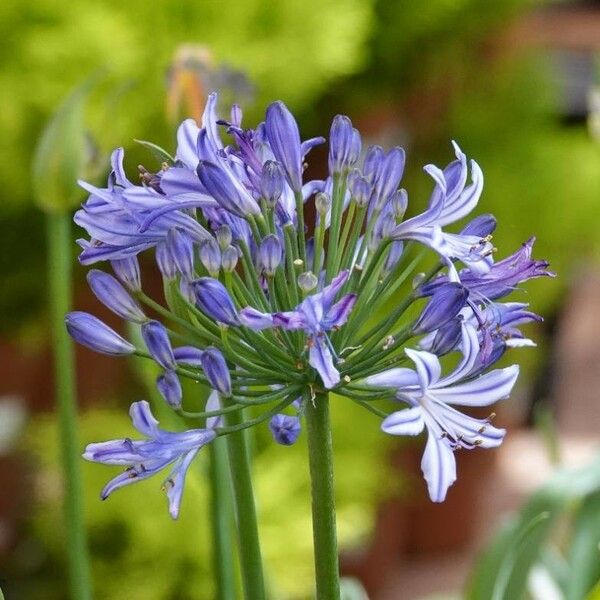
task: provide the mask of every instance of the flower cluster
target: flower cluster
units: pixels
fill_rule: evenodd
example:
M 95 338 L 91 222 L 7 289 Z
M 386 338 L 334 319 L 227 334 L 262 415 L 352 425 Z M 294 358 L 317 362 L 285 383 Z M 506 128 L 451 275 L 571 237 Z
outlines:
M 107 485 L 102 495 L 173 465 L 166 487 L 173 517 L 178 514 L 186 469 L 201 448 L 219 436 L 267 422 L 275 441 L 288 446 L 298 439 L 305 407 L 329 389 L 363 406 L 381 418 L 383 431 L 393 435 L 427 434 L 422 467 L 432 501 L 442 501 L 456 477 L 455 450 L 500 445 L 505 432 L 487 420 L 476 419 L 454 408 L 487 406 L 508 396 L 518 376 L 518 366 L 488 370 L 509 348 L 534 344 L 520 332 L 520 325 L 541 319 L 524 305 L 501 300 L 530 278 L 551 275 L 545 262 L 531 259 L 532 240 L 506 259 L 495 262 L 491 238 L 497 222 L 491 215 L 478 215 L 457 233 L 444 229 L 468 216 L 477 206 L 483 185 L 483 171 L 454 144 L 455 159 L 443 169 L 428 164 L 425 168 L 433 183 L 427 209 L 407 219 L 408 195 L 400 186 L 406 158 L 402 148 L 362 147 L 361 136 L 346 116 L 334 117 L 329 138 L 329 174 L 326 180 L 304 181 L 306 155 L 324 138 L 302 140 L 294 117 L 281 101 L 269 105 L 264 122 L 253 129 L 242 128 L 242 109 L 233 105 L 228 121 L 217 117 L 215 93 L 208 97 L 201 127 L 189 119 L 178 128 L 176 156 L 148 143 L 164 160 L 156 173 L 140 167 L 141 184 L 133 184 L 124 173 L 122 149 L 115 150 L 106 188 L 80 183 L 91 194 L 74 219 L 89 235 L 79 259 L 85 266 L 109 260 L 114 275 L 94 268 L 87 277 L 97 299 L 140 331 L 145 348 L 137 347 L 91 315 L 77 311 L 67 316 L 67 328 L 75 340 L 99 352 L 117 356 L 136 354 L 152 358 L 162 369 L 155 385 L 165 401 L 176 412 L 202 420 L 203 428 L 174 433 L 160 430 L 146 402 L 135 402 L 130 410 L 135 428 L 148 439 L 143 441 L 119 440 L 90 445 L 83 456 L 89 460 L 128 467 Z M 160 303 L 143 293 L 138 255 L 152 249 L 164 283 L 164 302 Z M 183 399 L 181 377 L 200 382 L 214 390 L 204 412 L 189 412 L 194 399 Z M 440 356 L 457 353 L 461 357 L 455 369 L 443 376 Z M 250 405 L 259 409 L 258 416 L 232 424 L 231 415 Z M 416 272 L 428 253 L 436 261 L 427 273 Z

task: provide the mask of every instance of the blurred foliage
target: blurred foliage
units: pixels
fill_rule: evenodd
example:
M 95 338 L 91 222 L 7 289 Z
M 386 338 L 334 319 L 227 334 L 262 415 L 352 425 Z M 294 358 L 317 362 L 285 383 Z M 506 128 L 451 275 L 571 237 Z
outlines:
M 528 589 L 537 584 L 556 591 L 556 597 L 566 600 L 583 600 L 600 579 L 600 457 L 586 467 L 577 469 L 563 469 L 557 472 L 550 481 L 531 497 L 518 514 L 506 521 L 497 536 L 479 558 L 477 566 L 472 575 L 465 600 L 519 600 L 530 597 L 543 598 L 543 591 L 529 595 Z

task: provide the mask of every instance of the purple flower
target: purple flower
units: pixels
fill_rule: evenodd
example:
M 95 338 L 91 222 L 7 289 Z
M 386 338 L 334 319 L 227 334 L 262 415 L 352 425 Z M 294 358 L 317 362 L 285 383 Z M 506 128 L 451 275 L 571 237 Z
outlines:
M 331 343 L 326 332 L 341 327 L 347 320 L 356 300 L 356 294 L 348 294 L 334 304 L 335 298 L 343 286 L 348 276 L 348 272 L 344 271 L 332 280 L 331 284 L 318 293 L 308 297 L 292 311 L 266 314 L 249 307 L 242 309 L 239 316 L 241 323 L 253 329 L 258 330 L 271 327 L 279 327 L 289 330 L 304 330 L 308 336 L 309 358 L 309 363 L 320 375 L 324 385 L 328 389 L 336 386 L 340 380 L 340 374 L 334 364 Z
M 239 324 L 238 315 L 232 300 L 225 286 L 215 279 L 208 277 L 201 277 L 193 282 L 197 306 L 207 315 L 219 322 L 230 325 L 235 325 Z
M 476 207 L 483 188 L 483 174 L 475 161 L 471 161 L 471 185 L 465 187 L 468 173 L 467 159 L 455 143 L 456 160 L 449 164 L 443 171 L 432 165 L 428 165 L 425 169 L 433 178 L 436 183 L 428 208 L 425 212 L 398 224 L 392 234 L 393 240 L 412 239 L 430 247 L 438 253 L 446 263 L 450 271 L 452 280 L 458 279 L 452 260 L 458 259 L 467 265 L 473 272 L 484 273 L 490 269 L 492 247 L 488 239 L 476 235 L 447 233 L 442 230 L 442 226 L 455 222 L 467 215 Z
M 65 316 L 65 321 L 68 332 L 75 341 L 97 352 L 113 356 L 123 356 L 133 354 L 136 350 L 134 346 L 97 318 L 91 314 L 79 311 L 74 311 Z
M 146 322 L 147 318 L 138 304 L 129 294 L 117 279 L 109 274 L 99 270 L 93 269 L 87 273 L 88 284 L 97 298 L 101 302 L 108 308 L 123 319 L 137 323 L 141 323 Z
M 296 416 L 281 414 L 277 414 L 270 419 L 269 428 L 275 442 L 279 444 L 289 446 L 295 443 L 301 431 L 300 419 Z
M 87 460 L 104 464 L 127 466 L 125 472 L 112 479 L 101 492 L 102 499 L 106 499 L 114 490 L 147 478 L 172 465 L 172 469 L 164 485 L 169 501 L 169 512 L 173 519 L 178 517 L 187 470 L 200 449 L 217 437 L 213 429 L 193 429 L 182 432 L 171 432 L 160 429 L 157 421 L 151 412 L 149 404 L 144 400 L 131 404 L 130 414 L 134 427 L 147 439 L 141 440 L 121 439 L 89 444 L 82 456 Z
M 508 396 L 517 378 L 519 369 L 516 365 L 503 369 L 495 370 L 470 380 L 480 350 L 476 330 L 468 325 L 463 325 L 462 340 L 463 359 L 453 372 L 445 377 L 441 377 L 441 366 L 437 356 L 428 352 L 406 349 L 406 354 L 415 363 L 415 370 L 407 368 L 396 368 L 368 377 L 366 381 L 371 385 L 395 388 L 397 399 L 407 403 L 409 407 L 393 413 L 382 422 L 382 430 L 393 435 L 417 435 L 426 429 L 428 437 L 421 465 L 432 501 L 442 502 L 450 485 L 456 480 L 456 464 L 453 451 L 459 448 L 471 449 L 479 446 L 486 448 L 498 446 L 504 438 L 505 431 L 492 426 L 488 420 L 475 419 L 456 410 L 453 405 L 472 407 L 487 406 Z
M 425 308 L 413 326 L 413 333 L 417 335 L 435 330 L 441 327 L 458 315 L 465 304 L 468 296 L 468 292 L 463 286 L 458 283 L 448 283 L 444 286 L 438 288 Z
M 236 267 L 238 262 L 239 256 L 239 251 L 235 247 L 230 245 L 222 251 L 222 261 L 221 259 L 223 270 L 226 272 L 232 272 Z
M 141 332 L 145 343 L 150 354 L 155 361 L 166 370 L 173 370 L 176 366 L 176 362 L 173 351 L 166 328 L 159 321 L 149 321 L 142 325 Z
M 180 408 L 183 395 L 181 384 L 176 373 L 172 371 L 166 371 L 162 375 L 158 376 L 156 383 L 157 389 L 167 404 L 173 408 Z
M 341 115 L 337 115 L 333 120 L 330 132 L 329 167 L 331 173 L 341 173 L 354 165 L 357 161 L 360 155 L 361 147 L 361 138 L 359 132 L 352 126 L 352 122 L 347 116 Z
M 222 254 L 221 249 L 218 243 L 215 239 L 211 239 L 205 241 L 200 244 L 199 253 L 200 260 L 209 273 L 213 277 L 217 277 L 220 270 L 222 259 Z
M 186 364 L 201 367 L 201 359 L 203 351 L 199 349 L 192 346 L 179 346 L 181 347 L 174 348 L 173 352 L 175 359 L 178 364 Z
M 220 351 L 213 347 L 209 347 L 202 353 L 201 362 L 205 374 L 213 389 L 226 396 L 231 396 L 232 392 L 230 373 L 224 358 Z
M 259 256 L 260 264 L 266 275 L 271 277 L 274 276 L 277 269 L 283 258 L 283 250 L 281 242 L 276 235 L 271 234 L 264 237 L 260 245 L 258 256 Z
M 167 238 L 167 247 L 177 271 L 189 280 L 193 279 L 195 275 L 194 266 L 194 247 L 191 238 L 184 232 L 176 228 L 169 231 Z
M 294 117 L 283 102 L 278 101 L 271 104 L 266 110 L 265 129 L 266 135 L 275 159 L 282 165 L 288 183 L 294 192 L 300 192 L 302 188 L 302 151 L 298 126 Z
M 283 192 L 285 180 L 281 167 L 276 161 L 266 161 L 262 169 L 260 184 L 260 190 L 262 198 L 264 198 L 270 208 L 274 208 L 281 196 Z

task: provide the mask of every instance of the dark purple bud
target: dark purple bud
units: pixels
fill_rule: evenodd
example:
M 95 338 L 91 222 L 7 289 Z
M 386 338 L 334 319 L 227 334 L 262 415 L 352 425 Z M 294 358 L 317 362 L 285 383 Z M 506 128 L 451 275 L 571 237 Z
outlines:
M 141 277 L 139 264 L 137 256 L 127 258 L 112 260 L 111 265 L 116 276 L 129 290 L 136 292 L 141 291 Z
M 363 207 L 367 205 L 370 199 L 372 191 L 372 187 L 365 177 L 359 176 L 353 182 L 351 188 L 351 195 L 354 200 L 359 207 Z
M 367 150 L 364 161 L 363 168 L 363 175 L 370 183 L 374 183 L 375 178 L 377 173 L 380 171 L 382 163 L 385 157 L 385 154 L 383 150 L 380 146 L 370 146 Z
M 217 241 L 211 238 L 211 239 L 202 241 L 199 248 L 199 256 L 202 263 L 212 277 L 217 277 L 221 266 L 221 250 Z
M 219 350 L 213 347 L 209 347 L 204 352 L 201 359 L 204 372 L 212 388 L 225 396 L 231 396 L 232 391 L 231 386 L 231 380 L 229 370 L 223 356 Z
M 260 185 L 261 187 L 261 195 L 271 208 L 275 207 L 283 191 L 285 181 L 285 177 L 279 163 L 272 161 L 266 161 L 263 166 Z
M 280 444 L 288 446 L 293 445 L 299 436 L 301 429 L 300 419 L 296 416 L 292 416 L 283 414 L 277 414 L 270 419 L 269 428 L 272 434 L 274 441 Z
M 405 189 L 401 189 L 394 192 L 389 201 L 390 203 L 391 209 L 396 220 L 399 221 L 403 218 L 408 206 L 408 197 L 407 193 Z
M 138 323 L 144 323 L 147 319 L 140 307 L 116 278 L 109 274 L 99 270 L 93 269 L 87 273 L 87 280 L 93 292 L 100 302 L 120 317 L 126 320 Z
M 94 316 L 88 313 L 75 311 L 68 314 L 65 318 L 66 327 L 68 332 L 76 342 L 89 348 L 97 352 L 113 356 L 123 356 L 135 353 L 135 347 L 119 335 L 116 332 Z
M 331 199 L 328 194 L 323 192 L 318 192 L 315 197 L 315 205 L 317 212 L 321 215 L 326 215 L 329 211 L 331 207 Z
M 215 234 L 216 239 L 221 249 L 224 250 L 231 245 L 232 241 L 232 233 L 231 228 L 227 225 L 222 225 L 216 229 Z
M 176 367 L 176 362 L 168 334 L 166 329 L 159 321 L 149 321 L 142 326 L 141 331 L 143 339 L 150 354 L 155 361 L 166 370 L 174 370 Z
M 307 293 L 315 289 L 318 283 L 318 278 L 312 272 L 308 271 L 300 274 L 297 279 L 298 285 L 303 292 Z
M 196 303 L 199 309 L 207 315 L 219 322 L 230 325 L 239 325 L 238 315 L 232 300 L 225 286 L 216 279 L 208 277 L 202 277 L 193 282 L 196 299 Z
M 222 251 L 222 267 L 225 272 L 232 272 L 236 267 L 239 257 L 239 252 L 237 248 L 231 245 Z
M 332 173 L 341 173 L 354 165 L 358 159 L 360 154 L 361 144 L 360 136 L 357 130 L 353 128 L 351 120 L 347 117 L 342 115 L 337 115 L 333 120 L 330 132 L 329 168 Z
M 260 209 L 257 203 L 241 183 L 235 180 L 234 176 L 224 169 L 211 162 L 201 160 L 196 169 L 199 179 L 206 189 L 209 195 L 213 197 L 220 206 L 231 213 L 243 218 L 249 215 L 256 215 L 260 214 Z
M 189 280 L 193 279 L 195 275 L 194 268 L 194 247 L 191 238 L 184 232 L 175 228 L 169 231 L 167 237 L 167 246 L 174 264 L 180 273 Z
M 171 281 L 176 278 L 177 272 L 177 268 L 172 258 L 171 253 L 167 247 L 166 243 L 162 243 L 156 246 L 156 251 L 155 256 L 157 265 L 163 277 L 168 280 Z
M 271 104 L 267 109 L 265 123 L 265 132 L 274 156 L 282 166 L 289 184 L 294 192 L 300 192 L 302 188 L 302 155 L 300 137 L 298 126 L 294 117 L 282 101 L 278 101 Z
M 460 341 L 461 337 L 462 318 L 459 316 L 454 318 L 438 329 L 431 344 L 430 351 L 439 356 L 446 354 L 454 349 Z
M 417 335 L 430 332 L 438 329 L 457 316 L 460 311 L 464 306 L 468 296 L 468 291 L 461 284 L 452 282 L 442 286 L 436 291 L 418 319 L 413 326 L 413 334 Z
M 165 371 L 165 373 L 159 376 L 156 381 L 156 385 L 159 392 L 168 405 L 176 409 L 180 408 L 183 394 L 181 384 L 176 373 L 172 371 Z
M 191 346 L 181 346 L 173 349 L 173 353 L 178 364 L 179 363 L 197 366 L 201 366 L 201 359 L 203 351 L 195 347 Z
M 480 215 L 471 220 L 461 232 L 461 235 L 473 235 L 482 238 L 484 238 L 490 235 L 495 231 L 497 224 L 496 218 L 490 214 L 483 214 L 485 215 Z
M 283 254 L 283 250 L 281 242 L 276 235 L 270 234 L 265 237 L 262 241 L 259 248 L 259 257 L 260 265 L 267 276 L 274 276 L 277 269 L 281 262 Z

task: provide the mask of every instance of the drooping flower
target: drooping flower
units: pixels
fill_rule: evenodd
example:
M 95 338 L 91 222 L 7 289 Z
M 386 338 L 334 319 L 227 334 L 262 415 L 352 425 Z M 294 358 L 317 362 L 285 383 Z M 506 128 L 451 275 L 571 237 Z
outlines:
M 392 413 L 382 422 L 382 430 L 393 435 L 417 435 L 427 429 L 427 440 L 421 465 L 428 487 L 430 497 L 435 502 L 441 502 L 445 499 L 447 491 L 456 479 L 456 464 L 453 452 L 459 448 L 471 449 L 476 447 L 489 448 L 497 446 L 502 442 L 505 431 L 492 426 L 489 420 L 475 419 L 456 410 L 453 406 L 480 407 L 489 405 L 508 396 L 517 379 L 519 368 L 515 365 L 502 369 L 498 369 L 470 380 L 479 352 L 478 336 L 474 328 L 465 324 L 462 328 L 462 360 L 453 372 L 445 376 L 441 375 L 441 365 L 437 356 L 428 352 L 406 349 L 406 354 L 414 363 L 416 369 L 394 368 L 367 378 L 367 383 L 376 386 L 390 387 L 395 390 L 397 399 L 408 404 L 408 408 Z
M 163 430 L 153 415 L 147 401 L 140 401 L 131 404 L 130 413 L 133 425 L 146 439 L 142 440 L 118 439 L 105 442 L 88 444 L 83 456 L 87 460 L 104 464 L 126 466 L 126 471 L 113 479 L 102 489 L 101 498 L 105 499 L 117 489 L 152 476 L 171 465 L 172 469 L 164 485 L 169 501 L 169 512 L 173 519 L 178 518 L 187 469 L 201 448 L 216 438 L 216 432 L 212 429 L 193 429 L 176 433 Z

